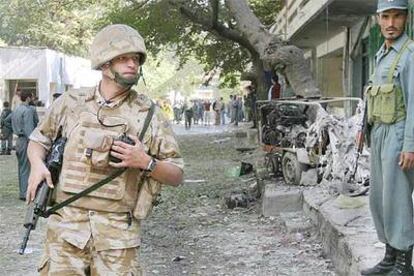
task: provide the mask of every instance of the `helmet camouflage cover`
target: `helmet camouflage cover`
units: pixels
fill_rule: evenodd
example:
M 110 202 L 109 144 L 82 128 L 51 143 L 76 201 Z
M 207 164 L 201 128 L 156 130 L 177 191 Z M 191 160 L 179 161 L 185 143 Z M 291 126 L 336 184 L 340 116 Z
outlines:
M 120 24 L 115 24 L 107 26 L 97 33 L 90 48 L 90 56 L 92 69 L 97 69 L 99 70 L 102 65 L 110 61 L 114 58 L 121 55 L 129 53 L 139 53 L 141 57 L 140 65 L 144 63 L 146 59 L 146 49 L 144 41 L 141 35 L 134 29 L 126 25 Z

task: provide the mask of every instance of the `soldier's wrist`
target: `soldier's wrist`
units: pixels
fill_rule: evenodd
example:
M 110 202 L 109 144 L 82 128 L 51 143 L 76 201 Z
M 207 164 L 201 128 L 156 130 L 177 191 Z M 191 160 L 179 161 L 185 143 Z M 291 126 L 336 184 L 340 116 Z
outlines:
M 157 165 L 157 161 L 158 162 L 155 158 L 151 157 L 150 161 L 149 161 L 147 166 L 144 171 L 148 174 L 151 174 L 155 169 Z
M 148 164 L 149 164 L 151 160 L 151 156 L 147 154 L 146 153 L 145 157 L 144 157 L 140 167 L 141 170 L 145 170 L 148 166 Z

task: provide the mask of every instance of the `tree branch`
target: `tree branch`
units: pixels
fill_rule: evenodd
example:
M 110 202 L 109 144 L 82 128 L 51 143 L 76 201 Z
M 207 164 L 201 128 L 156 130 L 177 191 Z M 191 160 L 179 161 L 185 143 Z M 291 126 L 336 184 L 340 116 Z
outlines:
M 133 3 L 133 10 L 138 11 L 142 8 L 147 4 L 153 0 L 134 0 Z
M 219 9 L 219 0 L 213 0 L 212 7 L 212 24 L 213 28 L 217 26 L 218 25 Z
M 270 64 L 273 68 L 282 65 L 283 71 L 290 83 L 296 94 L 301 96 L 308 97 L 320 96 L 320 90 L 318 89 L 310 71 L 309 63 L 305 60 L 303 51 L 294 45 L 285 46 L 283 41 L 278 36 L 271 34 L 253 13 L 246 0 L 225 0 L 227 6 L 230 12 L 237 22 L 237 27 L 259 54 L 263 63 Z
M 180 6 L 179 9 L 182 15 L 186 17 L 186 18 L 194 23 L 199 25 L 204 30 L 214 34 L 217 36 L 236 42 L 241 46 L 247 49 L 251 54 L 256 52 L 255 48 L 251 45 L 249 41 L 240 35 L 238 31 L 226 28 L 223 24 L 218 24 L 212 25 L 210 21 L 197 15 L 184 6 Z

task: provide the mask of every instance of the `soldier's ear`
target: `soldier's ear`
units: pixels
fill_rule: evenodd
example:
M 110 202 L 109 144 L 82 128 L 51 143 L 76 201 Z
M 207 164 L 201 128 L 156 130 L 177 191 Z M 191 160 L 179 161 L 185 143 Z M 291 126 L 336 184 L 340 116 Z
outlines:
M 106 63 L 102 65 L 101 68 L 102 71 L 108 69 L 110 67 L 110 63 Z

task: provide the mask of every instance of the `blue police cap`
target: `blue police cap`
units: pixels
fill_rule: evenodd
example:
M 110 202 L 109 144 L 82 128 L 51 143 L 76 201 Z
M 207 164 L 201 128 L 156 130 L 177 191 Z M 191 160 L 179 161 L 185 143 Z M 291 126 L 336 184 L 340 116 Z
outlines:
M 408 0 L 378 0 L 377 14 L 378 13 L 380 13 L 384 11 L 392 9 L 396 9 L 407 10 L 408 8 Z

